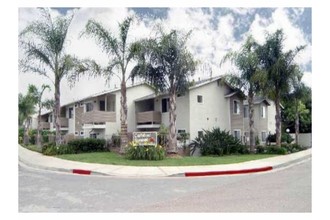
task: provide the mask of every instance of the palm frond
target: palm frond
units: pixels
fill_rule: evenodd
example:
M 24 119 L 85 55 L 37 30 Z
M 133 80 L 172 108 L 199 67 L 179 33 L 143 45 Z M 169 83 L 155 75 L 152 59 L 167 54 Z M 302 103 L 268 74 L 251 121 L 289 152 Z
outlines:
M 100 23 L 92 19 L 89 19 L 85 27 L 85 30 L 82 32 L 80 36 L 86 35 L 95 38 L 96 41 L 105 52 L 109 55 L 113 53 L 119 58 L 120 57 L 119 50 L 119 46 L 117 40 L 112 36 L 110 32 L 103 27 Z

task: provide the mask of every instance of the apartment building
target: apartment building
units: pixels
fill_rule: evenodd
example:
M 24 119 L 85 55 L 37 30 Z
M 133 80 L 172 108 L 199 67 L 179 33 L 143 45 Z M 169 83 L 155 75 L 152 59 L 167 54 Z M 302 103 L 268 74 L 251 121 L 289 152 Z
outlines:
M 246 98 L 242 92 L 221 81 L 221 77 L 218 77 L 198 82 L 193 86 L 184 94 L 178 94 L 176 99 L 177 103 L 176 113 L 177 115 L 176 127 L 178 133 L 182 132 L 186 132 L 190 134 L 190 141 L 202 134 L 204 129 L 208 130 L 216 127 L 220 127 L 220 129 L 229 131 L 232 135 L 239 139 L 244 143 L 248 144 L 249 121 L 246 116 L 247 106 Z M 169 127 L 169 96 L 166 94 L 157 95 L 153 94 L 135 100 L 136 118 L 136 127 L 138 131 L 157 131 L 161 124 Z M 258 98 L 255 102 L 255 123 L 257 130 L 256 135 L 262 143 L 265 143 L 265 131 L 273 133 L 275 129 L 275 110 L 274 103 L 269 100 Z
M 113 134 L 117 134 L 120 130 L 120 100 L 121 94 L 120 89 L 115 89 L 93 95 L 61 106 L 60 120 L 61 130 L 62 134 L 74 134 L 74 136 L 86 138 L 89 137 L 110 139 Z M 154 90 L 147 84 L 139 84 L 127 87 L 127 101 L 128 113 L 127 117 L 128 125 L 128 132 L 132 132 L 136 130 L 135 107 L 134 99 L 135 100 L 147 94 L 153 94 Z M 47 112 L 41 116 L 41 129 L 54 131 L 55 129 L 53 112 Z
M 190 134 L 189 140 L 192 140 L 202 134 L 204 129 L 207 130 L 218 127 L 229 132 L 244 143 L 248 144 L 249 131 L 248 112 L 248 106 L 244 94 L 240 91 L 223 82 L 220 77 L 215 77 L 210 79 L 199 81 L 192 86 L 183 94 L 178 94 L 176 99 L 177 103 L 176 113 L 177 117 L 176 126 L 178 133 L 185 132 Z M 118 134 L 120 127 L 120 88 L 115 90 L 103 92 L 65 105 L 61 107 L 61 115 L 60 120 L 62 132 L 66 134 L 73 134 L 77 137 L 89 137 L 110 139 L 113 134 Z M 146 84 L 139 84 L 127 88 L 128 124 L 128 132 L 139 131 L 158 131 L 161 125 L 169 126 L 169 94 L 156 94 L 152 88 Z M 269 132 L 274 133 L 275 129 L 275 107 L 272 101 L 258 97 L 255 101 L 255 121 L 256 135 L 259 139 L 261 144 L 265 143 L 265 139 Z M 42 128 L 47 129 L 54 130 L 53 116 L 51 112 L 42 115 Z

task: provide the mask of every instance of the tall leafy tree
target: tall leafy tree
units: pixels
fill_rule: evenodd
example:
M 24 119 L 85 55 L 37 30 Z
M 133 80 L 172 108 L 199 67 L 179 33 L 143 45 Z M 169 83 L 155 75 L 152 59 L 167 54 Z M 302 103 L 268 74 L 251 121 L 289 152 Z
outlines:
M 305 121 L 309 118 L 310 114 L 309 110 L 304 103 L 309 99 L 310 89 L 310 88 L 300 81 L 302 79 L 298 79 L 297 82 L 295 82 L 293 86 L 293 90 L 287 95 L 285 103 L 284 116 L 286 116 L 285 118 L 289 120 L 294 122 L 295 138 L 297 144 L 299 140 L 300 126 L 301 121 Z
M 73 56 L 66 53 L 65 50 L 65 44 L 69 27 L 74 15 L 72 14 L 65 16 L 61 15 L 53 18 L 49 9 L 41 8 L 40 11 L 41 15 L 39 19 L 31 23 L 19 34 L 20 42 L 20 46 L 26 57 L 20 60 L 20 69 L 24 72 L 33 72 L 49 78 L 55 88 L 54 95 L 55 104 L 54 105 L 54 110 L 56 134 L 56 145 L 61 144 L 60 123 L 60 87 L 63 77 L 69 77 L 72 72 L 76 71 L 79 64 L 79 60 Z
M 232 85 L 242 90 L 246 93 L 248 98 L 249 116 L 249 136 L 250 152 L 253 152 L 255 148 L 255 139 L 254 116 L 254 99 L 256 94 L 260 93 L 261 87 L 261 82 L 265 80 L 265 74 L 261 71 L 259 58 L 257 53 L 257 49 L 260 45 L 257 44 L 254 39 L 250 35 L 247 39 L 241 48 L 237 51 L 231 51 L 227 53 L 221 62 L 221 64 L 229 60 L 236 66 L 238 70 L 238 74 L 233 74 L 225 75 L 224 79 Z
M 270 98 L 274 100 L 276 113 L 275 117 L 276 123 L 276 142 L 277 146 L 281 146 L 281 110 L 280 103 L 283 98 L 285 94 L 289 93 L 297 74 L 300 72 L 296 70 L 300 67 L 294 62 L 294 59 L 299 52 L 305 47 L 303 46 L 299 46 L 295 49 L 284 52 L 283 47 L 283 43 L 285 39 L 284 35 L 282 30 L 278 30 L 273 34 L 267 36 L 265 44 L 261 46 L 258 50 L 259 58 L 261 62 L 261 67 L 266 71 L 267 75 L 267 80 L 263 90 Z
M 28 91 L 36 102 L 38 111 L 38 116 L 37 135 L 37 146 L 41 147 L 41 133 L 40 135 L 41 129 L 41 110 L 44 108 L 50 109 L 53 108 L 52 104 L 49 104 L 53 101 L 49 100 L 42 100 L 43 95 L 46 89 L 50 90 L 50 86 L 45 84 L 43 84 L 40 89 L 40 90 L 34 85 L 29 85 Z
M 127 72 L 127 68 L 128 64 L 132 61 L 134 54 L 135 48 L 134 43 L 128 43 L 128 33 L 133 21 L 133 17 L 127 17 L 123 22 L 119 23 L 119 36 L 115 37 L 112 31 L 107 29 L 100 23 L 92 19 L 88 21 L 82 34 L 83 35 L 94 38 L 98 46 L 100 46 L 109 59 L 109 62 L 107 66 L 103 67 L 92 60 L 85 60 L 84 64 L 81 68 L 81 70 L 89 72 L 92 75 L 100 75 L 105 77 L 108 83 L 114 75 L 119 78 L 121 82 L 120 86 L 121 90 L 121 96 L 120 100 L 121 108 L 120 112 L 121 130 L 120 134 L 121 138 L 121 143 L 120 152 L 123 153 L 128 142 L 127 129 L 127 89 L 126 82 L 130 79 L 130 75 Z
M 191 54 L 186 47 L 186 43 L 190 33 L 186 34 L 181 33 L 175 30 L 170 31 L 169 33 L 165 33 L 160 29 L 159 35 L 152 39 L 141 41 L 139 45 L 136 45 L 137 50 L 140 51 L 137 65 L 133 68 L 132 73 L 133 77 L 141 77 L 154 86 L 158 92 L 169 92 L 169 139 L 167 152 L 172 153 L 177 153 L 176 114 L 176 100 L 177 94 L 186 92 L 189 87 L 189 77 L 193 75 L 196 66 L 196 62 Z
M 29 91 L 28 91 L 26 95 L 19 93 L 18 98 L 18 110 L 19 116 L 18 114 L 19 122 L 19 126 L 23 127 L 24 131 L 24 139 L 23 143 L 27 145 L 29 143 L 29 139 L 28 132 L 31 122 L 32 118 L 32 115 L 36 113 L 35 109 L 36 101 L 35 97 L 33 97 Z

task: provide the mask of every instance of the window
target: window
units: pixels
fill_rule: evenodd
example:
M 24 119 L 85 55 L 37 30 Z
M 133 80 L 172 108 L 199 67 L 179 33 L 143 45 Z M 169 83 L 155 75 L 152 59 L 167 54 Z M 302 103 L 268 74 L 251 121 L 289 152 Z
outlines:
M 203 96 L 202 95 L 198 95 L 197 98 L 197 102 L 199 103 L 203 103 Z
M 178 134 L 182 133 L 186 133 L 186 130 L 184 129 L 179 129 L 178 132 Z
M 73 108 L 71 108 L 73 107 L 69 108 L 69 119 L 73 118 Z
M 84 135 L 84 131 L 80 131 L 80 136 L 83 136 Z
M 92 138 L 96 139 L 97 138 L 97 134 L 96 133 L 92 133 L 91 135 L 90 133 L 90 138 Z
M 261 138 L 262 142 L 266 142 L 267 134 L 266 132 L 261 132 Z
M 234 130 L 234 137 L 239 140 L 241 140 L 241 131 L 239 130 Z
M 107 111 L 111 112 L 115 112 L 116 96 L 107 96 Z
M 203 131 L 198 131 L 198 136 L 200 139 L 203 135 Z
M 78 131 L 75 131 L 75 136 L 78 136 Z
M 91 103 L 86 103 L 86 112 L 89 112 L 93 110 L 93 104 Z
M 162 112 L 165 113 L 163 112 L 168 112 L 169 108 L 169 98 L 166 98 L 162 99 Z
M 244 106 L 244 118 L 248 118 L 249 116 L 249 110 L 248 106 Z
M 261 108 L 261 116 L 262 118 L 266 118 L 266 106 L 262 105 Z
M 105 111 L 105 101 L 104 100 L 100 100 L 99 105 L 100 110 L 99 108 L 100 111 Z
M 52 123 L 53 122 L 53 118 L 51 113 L 49 116 L 49 122 Z
M 234 114 L 240 114 L 240 105 L 239 101 L 235 100 L 233 102 L 233 110 Z

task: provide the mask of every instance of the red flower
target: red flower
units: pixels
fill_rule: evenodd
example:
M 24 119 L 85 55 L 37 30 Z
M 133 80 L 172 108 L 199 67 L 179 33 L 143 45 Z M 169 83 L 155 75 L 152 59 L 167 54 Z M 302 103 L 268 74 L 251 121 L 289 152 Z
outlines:
M 154 143 L 155 141 L 153 137 L 150 137 L 149 140 L 149 142 Z

